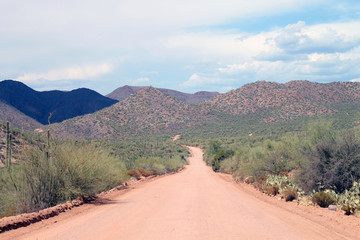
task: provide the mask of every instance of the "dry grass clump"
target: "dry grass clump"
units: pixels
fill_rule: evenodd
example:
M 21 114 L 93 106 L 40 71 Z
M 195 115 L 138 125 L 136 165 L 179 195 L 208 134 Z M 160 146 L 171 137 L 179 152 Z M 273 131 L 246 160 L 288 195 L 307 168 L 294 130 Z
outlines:
M 156 175 L 154 171 L 150 170 L 145 170 L 141 168 L 136 168 L 138 169 L 132 169 L 127 171 L 127 174 L 132 177 L 136 178 L 138 180 L 142 178 L 143 177 L 148 177 L 154 175 Z
M 255 178 L 252 176 L 248 176 L 250 177 L 246 177 L 244 181 L 245 183 L 249 184 L 253 184 L 255 182 Z
M 279 193 L 279 189 L 277 187 L 269 185 L 264 185 L 262 189 L 262 191 L 266 194 L 271 196 L 275 196 Z
M 264 185 L 265 185 L 266 181 L 266 177 L 263 173 L 260 177 L 258 177 L 254 183 L 254 187 L 260 190 L 262 190 Z

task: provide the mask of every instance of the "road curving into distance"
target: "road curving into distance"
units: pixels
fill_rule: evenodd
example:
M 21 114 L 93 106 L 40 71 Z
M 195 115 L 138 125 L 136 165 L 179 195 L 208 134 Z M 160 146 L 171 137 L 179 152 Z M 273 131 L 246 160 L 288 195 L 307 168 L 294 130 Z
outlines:
M 132 190 L 118 196 L 105 204 L 88 208 L 75 214 L 70 212 L 68 217 L 63 217 L 58 220 L 45 220 L 52 223 L 41 224 L 7 232 L 0 234 L 0 239 L 75 239 L 79 240 L 102 239 L 173 239 L 189 240 L 210 239 L 277 239 L 305 240 L 316 239 L 356 239 L 356 237 L 347 237 L 319 223 L 312 222 L 308 219 L 262 201 L 243 191 L 234 184 L 221 178 L 204 164 L 201 148 L 189 147 L 192 155 L 189 159 L 189 164 L 186 169 L 176 174 L 160 178 L 141 185 Z

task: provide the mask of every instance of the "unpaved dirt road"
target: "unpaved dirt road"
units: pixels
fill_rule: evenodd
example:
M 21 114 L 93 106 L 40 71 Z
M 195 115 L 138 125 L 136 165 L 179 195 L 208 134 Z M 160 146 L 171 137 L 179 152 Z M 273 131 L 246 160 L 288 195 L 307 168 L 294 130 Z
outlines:
M 312 222 L 306 218 L 260 200 L 243 191 L 233 183 L 223 179 L 211 171 L 202 160 L 202 151 L 197 148 L 189 147 L 193 155 L 189 160 L 190 165 L 180 173 L 157 179 L 118 196 L 108 203 L 100 206 L 94 206 L 70 217 L 54 221 L 50 219 L 50 224 L 37 223 L 38 225 L 11 231 L 0 234 L 0 239 L 74 239 L 78 240 L 103 239 L 193 239 L 277 239 L 305 240 L 314 239 L 357 239 L 356 236 L 344 235 L 319 223 Z

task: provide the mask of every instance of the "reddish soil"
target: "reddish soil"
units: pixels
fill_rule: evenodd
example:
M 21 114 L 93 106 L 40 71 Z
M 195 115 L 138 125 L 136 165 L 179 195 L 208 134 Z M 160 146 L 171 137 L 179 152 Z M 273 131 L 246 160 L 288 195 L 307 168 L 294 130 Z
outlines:
M 215 174 L 202 160 L 202 151 L 197 148 L 189 147 L 193 157 L 189 158 L 190 165 L 183 171 L 177 174 L 153 179 L 149 181 L 133 185 L 129 190 L 114 192 L 104 196 L 97 204 L 86 204 L 55 217 L 26 227 L 0 234 L 0 239 L 127 239 L 278 239 L 300 239 L 360 239 L 360 219 L 350 216 L 345 216 L 341 213 L 313 207 L 307 207 L 299 206 L 295 203 L 286 203 L 258 192 L 248 185 L 235 183 L 229 175 Z

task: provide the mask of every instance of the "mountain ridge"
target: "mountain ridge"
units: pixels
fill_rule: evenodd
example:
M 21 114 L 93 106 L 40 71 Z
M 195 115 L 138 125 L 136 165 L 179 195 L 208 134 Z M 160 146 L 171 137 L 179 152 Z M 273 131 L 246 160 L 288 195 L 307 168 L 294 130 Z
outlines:
M 210 121 L 216 117 L 205 110 L 193 105 L 187 104 L 177 98 L 168 95 L 156 88 L 150 87 L 141 88 L 135 95 L 132 95 L 121 101 L 109 107 L 92 114 L 88 114 L 77 118 L 66 120 L 61 123 L 51 125 L 51 130 L 56 136 L 65 137 L 70 135 L 66 133 L 71 133 L 70 138 L 83 138 L 90 139 L 95 137 L 100 139 L 105 138 L 109 138 L 129 136 L 139 136 L 145 133 L 150 134 L 169 132 L 197 125 L 201 125 L 203 121 Z
M 196 104 L 203 101 L 207 100 L 221 93 L 217 92 L 200 91 L 193 94 L 185 93 L 176 90 L 161 88 L 156 88 L 163 92 L 169 95 L 177 98 L 187 103 L 192 104 Z M 133 94 L 135 94 L 139 91 L 144 88 L 147 88 L 144 86 L 132 86 L 126 85 L 116 89 L 112 92 L 106 96 L 113 99 L 120 101 L 128 97 Z
M 170 134 L 188 129 L 211 132 L 222 131 L 229 132 L 233 128 L 246 124 L 253 126 L 252 129 L 256 128 L 256 124 L 274 123 L 323 116 L 337 116 L 351 112 L 352 121 L 356 120 L 355 116 L 360 108 L 360 83 L 347 82 L 317 83 L 301 80 L 283 83 L 261 81 L 247 84 L 237 89 L 232 90 L 224 94 L 218 94 L 212 98 L 197 104 L 190 104 L 183 101 L 178 97 L 172 96 L 158 88 L 150 87 L 135 87 L 125 86 L 121 88 L 126 93 L 130 93 L 128 97 L 110 106 L 90 114 L 83 115 L 50 125 L 51 131 L 54 135 L 63 138 L 84 138 L 88 139 L 119 138 L 125 138 L 131 136 Z M 208 92 L 198 92 L 197 95 L 205 94 L 207 97 Z M 47 126 L 41 128 L 45 130 Z

